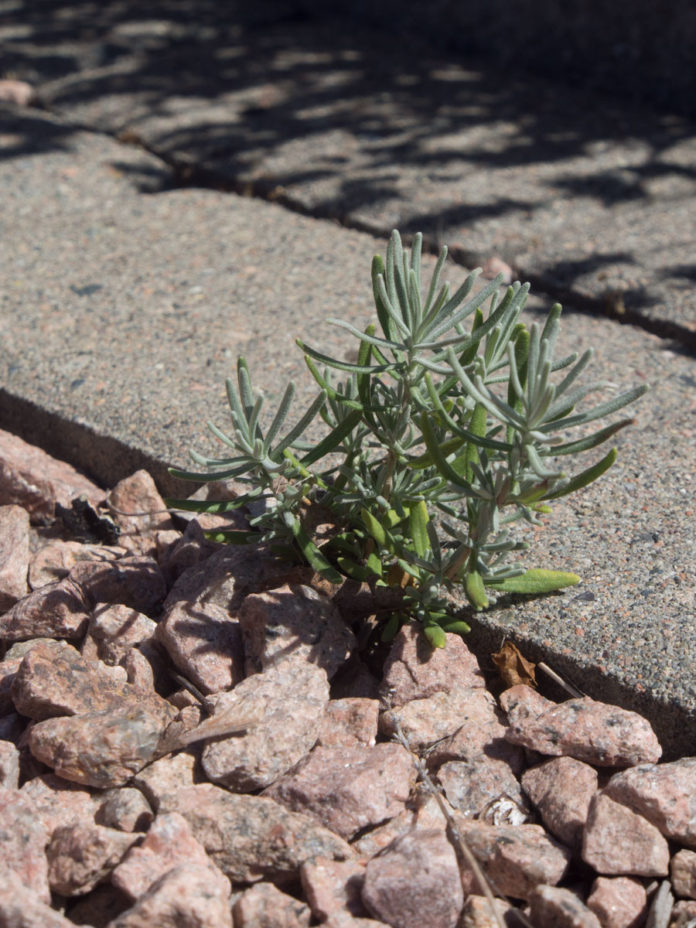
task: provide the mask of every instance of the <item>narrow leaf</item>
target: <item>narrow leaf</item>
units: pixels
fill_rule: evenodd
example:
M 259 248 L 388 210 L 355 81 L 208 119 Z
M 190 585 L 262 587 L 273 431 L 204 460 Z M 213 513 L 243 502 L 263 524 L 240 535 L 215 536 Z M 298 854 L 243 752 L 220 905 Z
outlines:
M 522 575 L 501 580 L 486 579 L 486 585 L 497 590 L 519 595 L 533 595 L 554 592 L 576 584 L 580 582 L 580 577 L 573 573 L 561 571 L 538 569 L 529 569 Z
M 616 449 L 612 449 L 607 455 L 598 462 L 572 478 L 559 489 L 543 496 L 543 500 L 557 499 L 576 491 L 588 485 L 596 480 L 601 476 L 612 466 L 616 459 L 617 455 Z

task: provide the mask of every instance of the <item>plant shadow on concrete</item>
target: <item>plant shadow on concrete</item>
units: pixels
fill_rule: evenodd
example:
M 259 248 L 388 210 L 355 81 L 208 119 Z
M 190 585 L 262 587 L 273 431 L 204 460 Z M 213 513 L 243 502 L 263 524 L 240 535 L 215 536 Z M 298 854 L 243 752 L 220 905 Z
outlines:
M 342 320 L 328 320 L 349 331 L 358 341 L 357 361 L 340 360 L 298 341 L 320 391 L 293 427 L 285 428 L 296 387 L 290 382 L 267 428 L 262 427 L 263 394 L 254 391 L 245 359 L 238 360 L 236 381 L 226 381 L 233 430 L 228 434 L 211 423 L 210 430 L 231 452 L 216 459 L 191 452 L 202 472 L 172 470 L 174 477 L 199 481 L 237 480 L 248 488 L 230 500 L 169 500 L 170 506 L 196 512 L 225 513 L 244 507 L 250 511 L 248 529 L 210 533 L 215 541 L 259 544 L 308 566 L 332 585 L 354 580 L 367 586 L 381 607 L 381 635 L 389 641 L 406 620 L 419 621 L 432 646 L 444 646 L 447 632 L 468 632 L 460 607 L 463 593 L 471 611 L 489 608 L 500 594 L 541 595 L 578 583 L 576 574 L 525 565 L 526 544 L 514 529 L 520 524 L 539 525 L 554 501 L 592 483 L 615 462 L 615 448 L 581 469 L 565 469 L 562 463 L 604 444 L 633 420 L 621 418 L 593 431 L 585 427 L 629 405 L 648 389 L 642 385 L 617 396 L 609 396 L 610 384 L 578 382 L 593 353 L 554 358 L 562 308 L 554 304 L 543 326 L 520 321 L 529 286 L 515 283 L 500 295 L 500 277 L 477 289 L 477 273 L 472 274 L 452 293 L 440 280 L 448 250 L 444 248 L 425 292 L 421 278 L 421 236 L 417 235 L 410 255 L 394 231 L 384 260 L 376 255 L 371 270 L 377 321 L 362 331 Z M 303 433 L 318 415 L 328 432 L 317 444 L 303 440 Z M 578 412 L 575 407 L 591 393 L 604 393 L 597 405 Z

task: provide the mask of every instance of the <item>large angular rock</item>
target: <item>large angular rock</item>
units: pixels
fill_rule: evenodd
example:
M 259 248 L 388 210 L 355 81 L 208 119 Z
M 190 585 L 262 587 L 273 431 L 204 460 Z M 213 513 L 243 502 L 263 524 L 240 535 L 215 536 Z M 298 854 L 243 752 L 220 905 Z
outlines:
M 157 623 L 145 615 L 130 607 L 120 604 L 98 606 L 94 611 L 87 630 L 87 634 L 83 643 L 81 653 L 88 660 L 101 660 L 110 665 L 117 665 L 131 649 L 151 638 L 157 627 Z
M 207 855 L 202 845 L 195 839 L 185 818 L 177 812 L 158 815 L 152 824 L 144 840 L 139 846 L 131 848 L 112 874 L 111 882 L 134 900 L 144 895 L 159 878 L 178 865 L 191 864 L 209 868 L 211 883 L 220 882 L 229 892 L 229 881 Z
M 466 815 L 488 821 L 488 814 L 494 809 L 501 799 L 507 800 L 517 808 L 518 824 L 529 819 L 530 809 L 519 783 L 512 770 L 506 762 L 482 755 L 470 761 L 449 761 L 439 767 L 437 777 L 451 805 Z
M 139 789 L 132 787 L 114 788 L 105 794 L 101 794 L 102 801 L 95 815 L 96 823 L 128 833 L 146 831 L 155 817 L 151 807 L 144 795 Z
M 451 735 L 433 745 L 427 756 L 427 762 L 430 769 L 435 769 L 445 762 L 458 760 L 472 762 L 482 755 L 492 759 L 504 761 L 508 764 L 516 775 L 520 774 L 524 765 L 524 753 L 521 747 L 510 744 L 505 738 L 507 726 L 504 722 L 504 717 L 491 693 L 483 688 L 477 687 L 466 690 L 467 696 L 462 708 L 460 719 L 461 726 Z
M 137 835 L 128 834 L 95 824 L 79 823 L 57 827 L 46 849 L 50 887 L 53 891 L 64 896 L 83 895 L 95 887 L 98 883 L 107 878 L 137 838 Z
M 28 593 L 29 537 L 29 518 L 26 510 L 19 506 L 11 505 L 9 506 L 0 506 L 0 612 L 4 612 Z
M 626 877 L 597 877 L 593 883 L 590 894 L 587 899 L 587 906 L 598 918 L 603 928 L 636 928 L 641 925 L 647 908 L 647 896 L 645 888 L 639 881 Z
M 276 589 L 247 596 L 238 612 L 242 631 L 247 673 L 258 672 L 282 660 L 314 663 L 325 670 L 330 680 L 349 657 L 355 643 L 355 638 L 337 609 L 326 595 L 304 585 L 286 585 Z
M 615 801 L 602 791 L 593 796 L 583 836 L 582 859 L 601 875 L 666 876 L 669 864 L 669 850 L 667 842 L 654 825 L 627 807 Z
M 127 684 L 115 682 L 113 676 L 102 663 L 86 661 L 75 648 L 64 641 L 50 640 L 36 643 L 24 658 L 15 676 L 12 686 L 12 697 L 17 711 L 31 719 L 40 720 L 66 715 L 74 715 L 90 711 L 118 708 L 126 700 L 136 698 L 136 694 Z
M 214 602 L 194 599 L 177 601 L 171 604 L 157 627 L 155 637 L 181 673 L 205 694 L 219 693 L 230 689 L 244 679 L 244 656 L 241 631 L 238 621 L 231 616 L 226 608 Z
M 0 924 L 9 928 L 74 928 L 74 922 L 61 914 L 44 901 L 36 891 L 29 886 L 21 876 L 10 869 L 3 869 L 0 885 Z
M 34 591 L 19 601 L 0 617 L 0 641 L 22 641 L 40 637 L 63 638 L 74 640 L 81 638 L 85 631 L 91 614 L 91 604 L 85 592 L 69 577 Z
M 696 757 L 687 757 L 670 763 L 641 765 L 614 775 L 605 788 L 606 795 L 629 807 L 655 825 L 664 836 L 690 848 L 696 848 Z
M 671 880 L 675 892 L 678 896 L 696 899 L 696 852 L 682 848 L 672 857 L 670 866 Z
M 169 513 L 151 475 L 146 470 L 139 470 L 117 483 L 107 496 L 113 519 L 120 529 L 119 541 L 133 553 L 155 555 L 157 546 L 155 536 L 157 532 L 174 530 L 174 526 Z
M 386 923 L 403 928 L 455 928 L 463 905 L 464 895 L 455 851 L 442 830 L 415 830 L 395 840 L 380 854 L 368 861 L 362 891 L 362 901 L 372 914 Z
M 109 923 L 109 928 L 152 928 L 156 926 L 181 926 L 185 928 L 201 926 L 208 928 L 232 928 L 229 884 L 226 889 L 222 882 L 211 879 L 211 868 L 195 864 L 184 864 L 170 870 L 156 881 L 145 894 L 138 899 L 134 906 Z
M 49 766 L 60 776 L 72 782 L 103 788 L 123 785 L 156 756 L 160 739 L 169 720 L 147 706 L 142 707 L 135 703 L 129 703 L 117 710 L 110 709 L 86 713 L 79 716 L 52 718 L 36 723 L 29 734 L 29 746 L 33 756 Z
M 36 552 L 30 560 L 28 577 L 31 590 L 36 590 L 67 577 L 75 566 L 82 561 L 105 561 L 117 559 L 127 554 L 127 550 L 122 547 L 83 543 L 72 540 L 56 540 L 45 545 Z
M 378 730 L 379 700 L 362 697 L 330 699 L 318 732 L 317 744 L 327 747 L 348 745 L 356 743 L 370 746 L 374 744 Z
M 530 916 L 536 928 L 603 928 L 597 916 L 570 890 L 553 886 L 537 886 L 530 896 Z
M 300 874 L 304 894 L 315 918 L 323 922 L 332 915 L 345 911 L 360 917 L 368 915 L 361 898 L 365 872 L 365 864 L 357 860 L 339 861 L 317 858 L 302 865 Z
M 328 828 L 346 838 L 350 838 L 363 828 L 380 823 L 402 812 L 417 774 L 410 755 L 400 744 L 381 743 L 371 747 L 357 745 L 350 747 L 316 748 L 287 775 L 282 777 L 267 790 L 266 794 L 294 811 L 311 813 Z
M 521 780 L 522 787 L 540 814 L 544 824 L 552 834 L 569 847 L 577 849 L 581 846 L 583 829 L 586 822 L 590 804 L 598 786 L 598 776 L 596 771 L 588 765 L 569 757 L 562 757 L 549 760 L 525 771 Z
M 0 505 L 16 504 L 27 510 L 33 522 L 51 522 L 54 517 L 56 501 L 66 507 L 78 496 L 85 495 L 94 505 L 102 500 L 105 494 L 93 483 L 68 464 L 58 461 L 37 447 L 4 430 L 0 430 Z
M 329 686 L 324 669 L 312 663 L 281 662 L 247 678 L 230 691 L 213 698 L 213 720 L 225 717 L 233 722 L 242 720 L 252 708 L 259 721 L 249 725 L 247 730 L 223 739 L 217 738 L 204 748 L 201 760 L 203 768 L 210 779 L 238 791 L 253 791 L 266 787 L 287 771 L 311 750 L 318 735 L 317 721 L 322 718 L 329 700 Z
M 622 767 L 656 762 L 661 755 L 661 747 L 648 721 L 636 713 L 584 697 L 577 699 L 571 699 L 547 709 L 534 717 L 508 702 L 509 727 L 506 737 L 512 742 L 551 756 L 569 756 L 596 766 Z
M 419 752 L 442 740 L 450 737 L 460 730 L 473 701 L 478 699 L 478 689 L 463 689 L 450 692 L 439 691 L 427 698 L 410 700 L 402 706 L 383 712 L 380 718 L 380 731 L 383 735 L 391 737 L 399 725 L 412 750 Z
M 160 800 L 160 812 L 178 811 L 187 819 L 194 835 L 220 869 L 234 882 L 254 882 L 266 879 L 281 884 L 298 880 L 301 863 L 318 856 L 342 860 L 353 858 L 354 853 L 349 845 L 335 834 L 318 824 L 309 816 L 291 812 L 269 798 L 234 794 L 211 784 L 201 784 L 179 790 Z
M 50 839 L 56 828 L 77 823 L 93 824 L 100 797 L 94 795 L 92 791 L 61 778 L 49 772 L 26 781 L 21 788 L 21 794 L 30 800 L 39 819 L 45 828 Z
M 409 624 L 402 627 L 395 638 L 384 666 L 383 681 L 380 687 L 380 694 L 386 705 L 396 708 L 413 699 L 427 698 L 438 692 L 450 692 L 454 690 L 485 686 L 485 682 L 476 658 L 468 648 L 462 638 L 456 635 L 449 635 L 446 649 L 432 648 L 420 627 L 414 624 Z
M 200 782 L 198 761 L 196 756 L 187 750 L 175 754 L 162 757 L 157 759 L 135 774 L 133 782 L 136 787 L 141 790 L 154 810 L 159 811 L 162 801 L 178 790 Z
M 23 885 L 33 892 L 40 901 L 47 903 L 51 900 L 48 879 L 48 868 L 45 852 L 49 837 L 48 831 L 41 822 L 34 804 L 29 797 L 20 790 L 0 788 L 0 868 L 3 872 L 12 871 L 21 881 Z
M 463 838 L 479 862 L 484 873 L 494 884 L 501 893 L 516 899 L 528 899 L 537 885 L 555 885 L 562 879 L 571 857 L 568 850 L 552 838 L 538 825 L 523 824 L 516 826 L 493 826 L 480 822 L 467 820 L 459 813 L 455 813 L 456 824 Z M 463 878 L 470 891 L 481 892 L 478 881 L 472 871 L 464 861 L 462 865 Z
M 156 610 L 165 598 L 167 590 L 164 577 L 156 561 L 149 556 L 127 556 L 111 560 L 79 561 L 70 572 L 69 578 L 79 585 L 93 603 L 122 604 L 138 611 L 148 613 Z

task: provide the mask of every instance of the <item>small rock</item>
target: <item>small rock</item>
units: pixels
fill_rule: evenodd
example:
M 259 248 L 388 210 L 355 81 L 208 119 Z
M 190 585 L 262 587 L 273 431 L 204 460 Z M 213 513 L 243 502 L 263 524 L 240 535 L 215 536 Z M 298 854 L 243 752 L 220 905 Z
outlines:
M 678 896 L 696 899 L 696 852 L 690 850 L 682 849 L 672 857 L 670 866 L 671 880 L 675 892 Z
M 561 757 L 552 759 L 529 769 L 521 776 L 522 787 L 540 814 L 544 824 L 552 834 L 569 847 L 577 849 L 581 846 L 583 829 L 586 821 L 591 800 L 597 789 L 598 773 L 588 765 L 569 757 Z
M 553 886 L 546 886 L 542 885 L 535 888 L 530 897 L 530 916 L 535 928 L 602 928 L 598 917 L 570 890 Z
M 355 917 L 346 912 L 331 915 L 326 921 L 322 923 L 323 928 L 387 928 L 386 923 L 375 919 L 367 918 Z
M 14 705 L 11 694 L 11 689 L 15 679 L 17 671 L 23 659 L 6 658 L 0 662 L 0 716 L 11 713 L 14 709 Z
M 8 741 L 0 740 L 0 787 L 8 789 L 19 789 L 20 758 L 20 753 L 13 743 Z
M 83 494 L 96 504 L 104 499 L 104 492 L 68 464 L 56 460 L 39 448 L 4 430 L 0 430 L 0 505 L 16 504 L 27 510 L 33 523 L 49 523 L 53 521 L 56 502 L 69 507 L 72 500 Z
M 196 757 L 191 751 L 183 751 L 176 754 L 159 758 L 135 774 L 133 782 L 136 787 L 141 790 L 154 810 L 158 813 L 162 801 L 173 794 L 179 789 L 192 786 L 198 781 L 198 762 Z
M 516 726 L 539 717 L 545 712 L 555 707 L 556 703 L 547 699 L 530 686 L 522 684 L 517 684 L 504 691 L 500 694 L 499 701 L 502 708 L 507 714 L 509 725 Z
M 627 807 L 615 801 L 603 792 L 594 795 L 590 806 L 583 837 L 582 859 L 601 875 L 664 876 L 668 873 L 669 849 L 666 841 L 655 826 Z
M 144 840 L 139 846 L 131 848 L 128 853 L 112 874 L 112 883 L 134 900 L 146 893 L 155 881 L 175 867 L 185 864 L 192 864 L 209 869 L 211 883 L 219 883 L 222 889 L 229 891 L 229 881 L 207 855 L 204 848 L 193 836 L 185 818 L 177 812 L 157 815 Z
M 600 877 L 593 882 L 591 892 L 587 899 L 587 906 L 598 917 L 603 928 L 637 928 L 642 924 L 647 906 L 647 896 L 644 886 L 636 880 L 626 877 Z
M 470 762 L 464 761 L 449 761 L 438 768 L 437 777 L 451 805 L 466 815 L 487 820 L 487 812 L 500 798 L 506 798 L 514 804 L 518 812 L 520 824 L 529 818 L 530 809 L 519 783 L 509 765 L 504 762 L 481 755 Z
M 226 608 L 203 600 L 181 600 L 170 605 L 163 618 L 158 624 L 155 637 L 181 672 L 205 694 L 219 693 L 230 689 L 244 679 L 244 656 L 240 624 L 233 619 Z
M 692 928 L 696 922 L 696 901 L 687 900 L 675 902 L 671 912 L 671 919 L 669 922 L 669 928 Z
M 86 661 L 75 648 L 63 641 L 50 640 L 37 643 L 23 659 L 12 685 L 12 697 L 16 708 L 21 714 L 38 721 L 59 716 L 80 714 L 87 711 L 118 708 L 126 699 L 137 696 L 127 685 L 115 683 L 103 664 Z
M 10 79 L 0 79 L 0 101 L 11 103 L 18 106 L 28 106 L 34 101 L 35 95 L 33 87 L 28 83 L 20 80 Z
M 3 872 L 3 879 L 7 871 L 13 871 L 21 880 L 23 885 L 33 892 L 41 902 L 50 902 L 47 860 L 44 852 L 49 836 L 30 797 L 18 789 L 0 788 L 0 868 Z
M 0 506 L 0 612 L 4 612 L 29 593 L 27 580 L 29 560 L 29 518 L 25 509 L 15 505 Z
M 530 824 L 493 826 L 480 822 L 467 820 L 459 813 L 455 813 L 455 820 L 463 839 L 479 862 L 484 873 L 494 884 L 501 893 L 516 899 L 529 899 L 531 892 L 540 884 L 555 885 L 562 879 L 571 856 L 567 849 L 548 836 L 541 826 Z M 463 880 L 471 892 L 482 892 L 472 871 L 464 861 L 462 865 Z
M 390 708 L 401 706 L 410 700 L 428 698 L 436 693 L 485 686 L 485 682 L 477 660 L 459 635 L 448 635 L 447 648 L 432 648 L 421 628 L 414 624 L 409 624 L 402 627 L 395 638 L 384 666 L 383 682 L 380 687 L 380 694 Z
M 374 745 L 377 734 L 378 725 L 379 703 L 376 699 L 353 697 L 354 698 L 330 699 L 318 732 L 317 744 L 325 747 L 338 746 L 346 746 L 354 744 Z
M 232 722 L 242 721 L 251 708 L 258 720 L 241 733 L 213 741 L 204 748 L 201 761 L 207 776 L 213 781 L 222 783 L 237 791 L 254 791 L 268 786 L 300 760 L 315 744 L 318 732 L 318 720 L 323 717 L 329 698 L 329 687 L 325 670 L 312 663 L 280 662 L 261 673 L 248 677 L 231 691 L 214 698 L 214 719 L 229 717 Z
M 495 279 L 499 274 L 503 274 L 502 285 L 508 285 L 514 280 L 514 273 L 510 265 L 497 256 L 492 256 L 484 262 L 482 270 L 482 277 L 489 280 Z
M 389 737 L 394 734 L 398 723 L 412 750 L 420 752 L 442 739 L 450 737 L 462 727 L 462 722 L 471 703 L 471 694 L 476 690 L 465 689 L 449 692 L 439 691 L 427 698 L 411 700 L 400 707 L 383 712 L 380 718 L 380 733 Z
M 113 560 L 79 561 L 71 571 L 69 577 L 83 589 L 93 603 L 121 604 L 146 613 L 154 611 L 163 601 L 167 592 L 164 577 L 156 561 L 149 556 L 130 556 Z
M 210 867 L 193 864 L 184 864 L 170 870 L 156 881 L 144 895 L 140 897 L 133 907 L 127 910 L 110 923 L 109 928 L 150 928 L 168 925 L 213 928 L 232 928 L 232 918 L 229 900 L 230 895 L 229 884 L 225 890 L 221 881 L 212 880 Z
M 660 764 L 644 764 L 614 775 L 607 785 L 605 791 L 607 795 L 629 807 L 655 825 L 664 836 L 690 848 L 696 848 L 696 757 L 687 757 L 670 763 Z
M 194 835 L 213 860 L 232 882 L 253 882 L 268 879 L 278 884 L 298 880 L 301 863 L 318 856 L 344 860 L 354 857 L 351 847 L 335 834 L 315 822 L 311 817 L 291 812 L 269 798 L 234 794 L 211 784 L 202 784 L 178 790 L 160 801 L 160 812 L 178 811 L 187 819 Z
M 311 912 L 308 906 L 278 889 L 272 883 L 261 882 L 244 891 L 235 901 L 232 909 L 235 928 L 308 928 L 311 921 Z
M 322 922 L 332 915 L 346 910 L 352 915 L 360 917 L 368 915 L 361 898 L 365 869 L 365 864 L 356 860 L 338 861 L 322 858 L 316 858 L 303 864 L 300 871 L 301 881 L 305 896 L 315 918 Z
M 455 850 L 441 830 L 415 830 L 395 840 L 380 854 L 367 862 L 362 892 L 362 900 L 368 910 L 378 918 L 399 928 L 455 928 L 463 905 L 464 897 Z
M 467 691 L 467 697 L 460 718 L 461 727 L 450 736 L 434 744 L 427 756 L 427 762 L 430 769 L 434 770 L 444 762 L 459 760 L 471 762 L 482 755 L 489 758 L 506 762 L 518 777 L 524 768 L 524 753 L 521 747 L 510 744 L 505 738 L 506 727 L 493 695 L 483 688 L 472 688 Z
M 30 560 L 28 576 L 30 589 L 36 590 L 67 577 L 76 564 L 82 561 L 105 561 L 114 560 L 128 553 L 126 549 L 121 547 L 84 543 L 72 540 L 56 540 L 40 548 Z
M 130 650 L 153 636 L 157 625 L 154 621 L 131 607 L 120 604 L 114 605 L 102 605 L 96 608 L 89 623 L 81 654 L 88 660 L 100 660 L 111 665 L 116 665 L 127 655 Z
M 9 928 L 74 928 L 74 922 L 66 918 L 43 901 L 39 894 L 29 886 L 21 876 L 10 869 L 3 869 L 2 878 L 0 882 L 0 924 Z
M 107 502 L 111 509 L 114 522 L 121 528 L 120 542 L 134 554 L 142 554 L 155 555 L 157 549 L 155 533 L 174 529 L 171 517 L 151 475 L 146 470 L 139 470 L 130 476 L 118 482 L 107 496 Z M 131 516 L 122 513 L 138 513 Z
M 276 781 L 266 794 L 291 809 L 312 814 L 328 828 L 346 838 L 352 837 L 363 828 L 380 823 L 398 814 L 404 807 L 415 779 L 415 769 L 410 755 L 400 744 L 381 743 L 371 747 L 359 745 L 330 748 L 318 747 L 295 767 L 290 773 Z
M 74 639 L 80 639 L 85 631 L 90 617 L 91 607 L 82 589 L 68 577 L 30 593 L 19 601 L 0 617 L 0 640 L 11 641 L 19 641 L 42 637 Z
M 273 590 L 247 596 L 238 612 L 242 632 L 247 674 L 260 671 L 282 660 L 308 661 L 322 667 L 330 680 L 346 660 L 355 644 L 354 636 L 328 597 L 310 587 L 302 585 L 292 586 L 286 585 Z
M 499 922 L 492 913 L 489 899 L 483 895 L 471 894 L 466 897 L 460 922 L 458 928 L 500 928 Z M 494 906 L 502 923 L 510 928 L 518 928 L 522 924 L 515 916 L 517 909 L 503 900 L 494 898 Z
M 64 896 L 81 895 L 88 892 L 100 882 L 108 877 L 137 837 L 92 823 L 76 823 L 56 828 L 46 849 L 49 880 L 52 891 Z
M 155 757 L 160 739 L 167 722 L 149 707 L 128 703 L 119 710 L 101 710 L 70 717 L 51 718 L 34 724 L 29 736 L 29 746 L 33 756 L 55 770 L 58 775 L 70 781 L 100 788 L 121 786 Z
M 522 718 L 518 711 L 509 711 L 510 728 L 505 736 L 512 742 L 551 756 L 569 756 L 596 766 L 632 766 L 646 762 L 655 763 L 661 755 L 661 747 L 648 721 L 636 713 L 584 697 L 568 700 L 542 712 L 539 716 Z
M 152 809 L 141 791 L 133 787 L 122 787 L 113 790 L 103 798 L 95 816 L 95 821 L 99 824 L 125 832 L 138 832 L 147 830 L 154 818 Z
M 31 801 L 38 817 L 45 828 L 49 839 L 57 827 L 79 823 L 93 823 L 95 814 L 99 801 L 89 790 L 49 773 L 34 778 L 25 782 L 20 792 Z

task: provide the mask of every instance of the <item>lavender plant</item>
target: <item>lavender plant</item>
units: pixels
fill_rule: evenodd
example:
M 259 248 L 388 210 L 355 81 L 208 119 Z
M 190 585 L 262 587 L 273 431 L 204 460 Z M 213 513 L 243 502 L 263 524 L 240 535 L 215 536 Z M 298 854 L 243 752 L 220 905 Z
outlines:
M 229 435 L 210 423 L 211 432 L 231 450 L 227 457 L 213 458 L 191 452 L 202 472 L 171 470 L 175 476 L 200 482 L 236 478 L 249 486 L 247 493 L 227 501 L 171 500 L 171 506 L 194 511 L 223 513 L 255 503 L 248 530 L 211 533 L 216 540 L 238 543 L 264 543 L 303 560 L 334 584 L 349 578 L 367 582 L 373 589 L 392 587 L 400 605 L 385 622 L 384 637 L 390 637 L 406 619 L 420 620 L 433 647 L 445 645 L 445 633 L 469 631 L 453 605 L 462 589 L 474 610 L 486 609 L 500 593 L 541 594 L 559 590 L 580 580 L 574 573 L 524 567 L 526 543 L 512 533 L 516 522 L 538 524 L 551 502 L 592 483 L 615 462 L 615 448 L 579 472 L 568 472 L 556 463 L 602 445 L 633 420 L 619 419 L 588 434 L 584 427 L 627 406 L 648 389 L 642 385 L 578 413 L 575 405 L 606 384 L 577 385 L 593 353 L 554 358 L 562 308 L 554 304 L 544 324 L 527 326 L 520 318 L 529 287 L 515 283 L 500 297 L 500 277 L 475 292 L 476 271 L 453 293 L 440 281 L 447 254 L 444 247 L 424 294 L 421 279 L 421 235 L 416 235 L 410 255 L 394 231 L 384 260 L 376 255 L 371 268 L 376 320 L 363 331 L 342 320 L 329 320 L 356 337 L 359 352 L 355 363 L 334 358 L 298 340 L 319 391 L 296 425 L 284 430 L 296 387 L 290 382 L 267 429 L 262 428 L 263 395 L 253 389 L 245 359 L 238 360 L 236 381 L 226 381 L 232 424 Z M 318 416 L 328 429 L 318 445 L 301 437 Z M 568 437 L 573 429 L 582 429 L 581 438 Z

